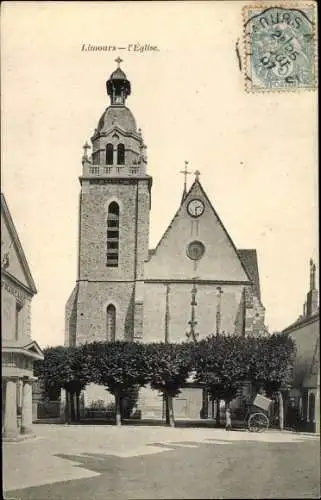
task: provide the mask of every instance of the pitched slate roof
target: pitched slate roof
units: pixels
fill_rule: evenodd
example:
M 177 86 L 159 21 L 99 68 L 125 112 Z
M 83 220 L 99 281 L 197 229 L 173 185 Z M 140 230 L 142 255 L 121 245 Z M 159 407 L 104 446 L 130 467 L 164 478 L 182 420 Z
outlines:
M 243 264 L 246 269 L 253 284 L 255 295 L 260 299 L 261 299 L 259 275 L 257 257 L 257 253 L 255 249 L 239 249 L 238 252 Z

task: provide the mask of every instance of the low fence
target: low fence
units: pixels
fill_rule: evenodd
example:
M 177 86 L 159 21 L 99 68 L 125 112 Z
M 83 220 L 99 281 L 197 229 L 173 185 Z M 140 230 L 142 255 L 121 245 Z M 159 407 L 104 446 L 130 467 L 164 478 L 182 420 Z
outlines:
M 99 420 L 103 419 L 108 420 L 115 420 L 115 409 L 114 405 L 101 406 L 97 405 L 93 405 L 87 408 L 81 407 L 80 412 L 81 420 L 89 419 L 94 421 L 95 419 Z M 35 420 L 50 419 L 55 419 L 60 417 L 60 401 L 38 401 L 35 416 Z M 141 414 L 140 410 L 137 410 L 126 416 L 132 419 L 141 419 Z

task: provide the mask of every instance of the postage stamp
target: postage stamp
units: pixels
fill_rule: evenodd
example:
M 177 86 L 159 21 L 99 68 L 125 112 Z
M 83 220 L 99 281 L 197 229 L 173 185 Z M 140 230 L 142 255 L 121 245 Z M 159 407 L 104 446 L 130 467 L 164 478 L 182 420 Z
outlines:
M 303 3 L 279 2 L 278 6 L 271 4 L 250 5 L 243 8 L 243 21 L 245 62 L 244 66 L 246 85 L 246 90 L 251 92 L 270 91 L 285 91 L 303 89 L 313 90 L 317 88 L 317 56 L 316 3 L 307 4 Z

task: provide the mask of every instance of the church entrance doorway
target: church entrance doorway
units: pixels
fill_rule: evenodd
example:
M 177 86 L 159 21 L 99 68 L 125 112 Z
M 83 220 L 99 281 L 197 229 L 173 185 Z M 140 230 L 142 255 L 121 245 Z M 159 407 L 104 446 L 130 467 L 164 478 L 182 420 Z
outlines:
M 199 420 L 201 417 L 201 413 L 203 402 L 203 390 L 200 388 L 183 388 L 178 396 L 174 400 L 174 411 L 175 419 L 182 419 Z

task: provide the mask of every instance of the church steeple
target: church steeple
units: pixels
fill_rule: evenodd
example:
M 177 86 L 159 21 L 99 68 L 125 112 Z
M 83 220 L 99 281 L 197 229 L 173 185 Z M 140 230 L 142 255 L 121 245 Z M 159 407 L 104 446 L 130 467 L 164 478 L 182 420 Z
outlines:
M 117 58 L 118 67 L 111 75 L 107 83 L 107 92 L 110 97 L 111 103 L 105 110 L 99 120 L 98 125 L 91 138 L 92 146 L 92 154 L 90 159 L 87 155 L 87 149 L 83 157 L 84 164 L 83 173 L 85 177 L 89 175 L 114 177 L 113 176 L 132 177 L 136 175 L 146 175 L 146 168 L 147 162 L 146 147 L 142 135 L 141 129 L 137 129 L 136 121 L 131 111 L 126 105 L 127 96 L 131 93 L 131 87 L 126 75 L 120 67 L 121 59 Z M 99 164 L 101 168 L 96 168 Z
M 117 69 L 112 73 L 109 79 L 106 83 L 107 93 L 110 97 L 112 107 L 113 106 L 124 106 L 126 101 L 127 96 L 131 94 L 131 86 L 130 82 L 127 78 L 126 75 L 120 67 L 120 62 L 121 64 L 122 60 L 119 56 L 115 61 L 118 65 Z

